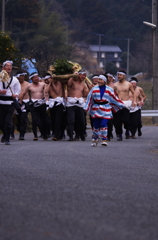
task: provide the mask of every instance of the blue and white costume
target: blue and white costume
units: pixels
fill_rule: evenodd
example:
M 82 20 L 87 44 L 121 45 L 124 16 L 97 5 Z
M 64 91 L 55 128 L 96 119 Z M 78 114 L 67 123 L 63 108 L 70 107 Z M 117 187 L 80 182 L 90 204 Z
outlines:
M 99 139 L 99 135 L 101 132 L 101 136 L 102 140 L 106 140 L 107 138 L 107 127 L 108 119 L 109 119 L 113 118 L 112 111 L 117 111 L 123 108 L 124 107 L 124 103 L 120 100 L 119 100 L 115 94 L 113 89 L 110 87 L 105 85 L 103 86 L 97 86 L 93 87 L 88 95 L 87 100 L 84 107 L 84 110 L 88 111 L 92 118 L 93 122 L 93 135 L 95 139 Z M 98 77 L 101 78 L 102 74 Z

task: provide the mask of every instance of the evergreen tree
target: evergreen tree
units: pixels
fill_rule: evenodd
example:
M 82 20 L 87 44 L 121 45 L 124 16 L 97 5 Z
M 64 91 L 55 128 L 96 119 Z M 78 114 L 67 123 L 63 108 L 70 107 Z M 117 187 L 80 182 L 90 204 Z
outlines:
M 8 60 L 12 60 L 16 66 L 21 66 L 21 60 L 22 56 L 19 51 L 20 50 L 16 49 L 12 40 L 8 35 L 3 32 L 0 32 L 0 63 L 1 65 L 4 61 Z

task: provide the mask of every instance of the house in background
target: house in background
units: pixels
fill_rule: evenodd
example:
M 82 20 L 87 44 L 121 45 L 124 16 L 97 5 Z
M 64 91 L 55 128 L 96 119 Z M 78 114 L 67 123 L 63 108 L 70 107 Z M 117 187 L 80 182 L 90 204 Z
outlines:
M 97 59 L 99 66 L 100 67 L 105 69 L 106 68 L 106 64 L 110 62 L 114 63 L 117 68 L 120 68 L 120 64 L 121 60 L 120 55 L 122 52 L 122 51 L 118 46 L 112 45 L 89 45 L 89 51 L 92 53 L 93 57 Z
M 94 59 L 96 59 L 98 63 L 98 67 L 102 68 L 102 69 L 106 70 L 106 66 L 108 63 L 112 63 L 116 68 L 120 68 L 121 58 L 120 58 L 122 51 L 117 45 L 89 45 L 84 42 L 79 42 L 81 43 L 77 43 L 76 46 L 85 52 L 90 52 Z

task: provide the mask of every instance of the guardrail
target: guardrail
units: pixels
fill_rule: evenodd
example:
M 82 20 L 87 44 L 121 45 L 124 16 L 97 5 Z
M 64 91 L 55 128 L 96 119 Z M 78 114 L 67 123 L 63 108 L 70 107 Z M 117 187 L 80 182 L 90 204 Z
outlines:
M 158 117 L 158 110 L 141 110 L 141 116 L 144 117 Z

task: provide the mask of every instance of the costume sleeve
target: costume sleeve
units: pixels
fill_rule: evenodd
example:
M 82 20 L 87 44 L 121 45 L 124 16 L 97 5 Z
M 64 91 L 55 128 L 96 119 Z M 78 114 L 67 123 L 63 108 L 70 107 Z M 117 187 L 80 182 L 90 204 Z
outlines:
M 0 83 L 0 91 L 4 90 L 3 89 L 3 86 L 1 81 Z
M 116 96 L 113 90 L 111 92 L 111 89 L 106 90 L 108 91 L 109 97 L 109 101 L 112 108 L 112 111 L 115 112 L 116 112 L 124 107 L 124 103 Z
M 16 79 L 15 83 L 13 87 L 13 93 L 18 96 L 20 94 L 21 90 L 21 86 L 18 80 Z

